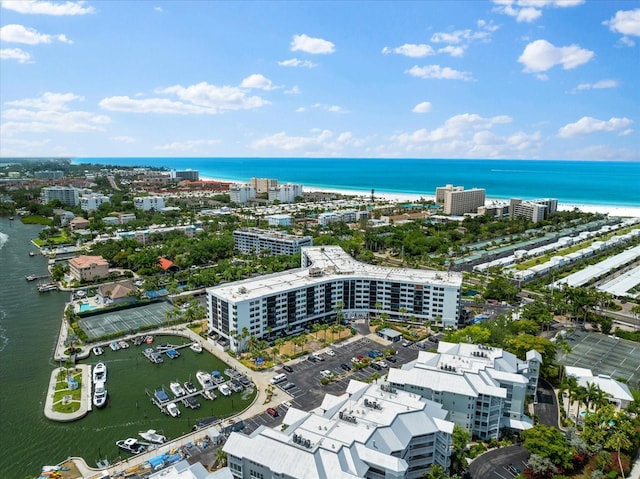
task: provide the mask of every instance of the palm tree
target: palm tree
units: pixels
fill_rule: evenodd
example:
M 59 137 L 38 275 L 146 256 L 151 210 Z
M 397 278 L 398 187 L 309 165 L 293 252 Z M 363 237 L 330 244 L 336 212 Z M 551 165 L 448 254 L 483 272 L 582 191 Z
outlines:
M 216 463 L 218 467 L 222 467 L 226 466 L 227 462 L 227 453 L 223 451 L 223 450 L 222 446 L 216 450 Z
M 321 329 L 324 333 L 324 339 L 326 343 L 327 335 L 327 331 L 330 327 L 328 324 L 324 323 L 321 325 Z
M 430 471 L 423 474 L 423 477 L 427 479 L 447 479 L 448 477 L 442 465 L 434 464 L 430 467 Z
M 332 343 L 334 339 L 334 334 L 339 333 L 342 331 L 342 326 L 335 324 L 330 326 L 332 327 L 328 328 L 330 329 L 332 336 Z

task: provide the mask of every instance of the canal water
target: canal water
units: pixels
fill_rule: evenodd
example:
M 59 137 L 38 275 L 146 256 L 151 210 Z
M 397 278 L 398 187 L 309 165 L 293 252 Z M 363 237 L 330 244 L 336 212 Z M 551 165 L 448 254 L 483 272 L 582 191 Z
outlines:
M 59 292 L 37 293 L 35 282 L 26 281 L 24 275 L 45 273 L 47 260 L 41 256 L 30 257 L 28 252 L 37 250 L 29 241 L 37 237 L 40 227 L 0 218 L 0 427 L 0 472 L 1 477 L 21 479 L 27 476 L 37 476 L 42 465 L 59 463 L 69 456 L 82 456 L 91 467 L 100 459 L 114 460 L 119 456 L 128 456 L 114 445 L 117 440 L 137 436 L 139 431 L 155 428 L 170 438 L 175 438 L 191 430 L 195 423 L 210 416 L 224 417 L 250 403 L 253 398 L 252 394 L 235 394 L 230 398 L 220 397 L 214 401 L 200 400 L 202 407 L 193 411 L 180 405 L 182 416 L 176 419 L 168 417 L 152 404 L 147 394 L 162 386 L 169 392 L 169 382 L 191 380 L 197 387 L 196 370 L 224 370 L 225 365 L 208 353 L 196 354 L 188 348 L 181 349 L 181 356 L 174 360 L 166 358 L 163 364 L 153 365 L 141 355 L 142 347 L 132 346 L 128 349 L 114 352 L 107 348 L 99 359 L 107 364 L 108 372 L 107 387 L 110 399 L 107 408 L 93 411 L 83 419 L 69 423 L 56 423 L 45 418 L 43 411 L 51 370 L 59 366 L 52 358 L 65 303 L 69 297 L 68 293 Z M 158 337 L 155 342 L 179 344 L 186 340 L 180 338 Z M 83 362 L 94 364 L 98 361 L 92 356 Z

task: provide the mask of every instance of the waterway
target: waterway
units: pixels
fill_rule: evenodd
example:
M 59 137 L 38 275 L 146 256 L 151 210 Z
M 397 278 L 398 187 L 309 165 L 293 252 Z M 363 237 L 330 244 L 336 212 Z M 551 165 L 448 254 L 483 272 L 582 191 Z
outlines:
M 83 419 L 69 423 L 56 423 L 45 418 L 43 411 L 51 370 L 59 366 L 52 358 L 64 306 L 69 297 L 67 292 L 38 293 L 35 284 L 24 279 L 25 274 L 46 272 L 46 258 L 41 256 L 29 257 L 28 252 L 36 250 L 29 240 L 37 237 L 40 227 L 0 218 L 0 433 L 0 478 L 19 479 L 37 475 L 43 465 L 58 463 L 70 456 L 83 456 L 91 467 L 101 458 L 114 459 L 127 456 L 115 447 L 116 440 L 137 436 L 138 432 L 153 428 L 161 431 L 171 439 L 190 431 L 197 421 L 213 415 L 220 417 L 227 415 L 241 404 L 250 403 L 251 397 L 234 394 L 230 399 L 221 397 L 213 401 L 201 400 L 202 408 L 190 411 L 181 405 L 182 415 L 178 420 L 164 415 L 152 404 L 145 392 L 164 385 L 167 392 L 170 382 L 177 379 L 181 382 L 192 380 L 196 386 L 195 372 L 200 369 L 208 371 L 225 368 L 221 362 L 207 353 L 197 354 L 185 347 L 179 359 L 165 361 L 162 365 L 153 365 L 142 356 L 141 349 L 132 345 L 129 349 L 115 352 L 107 349 L 101 358 L 108 366 L 109 406 L 101 410 L 95 410 Z M 179 343 L 181 340 L 162 337 L 158 341 Z M 97 363 L 94 356 L 84 362 Z

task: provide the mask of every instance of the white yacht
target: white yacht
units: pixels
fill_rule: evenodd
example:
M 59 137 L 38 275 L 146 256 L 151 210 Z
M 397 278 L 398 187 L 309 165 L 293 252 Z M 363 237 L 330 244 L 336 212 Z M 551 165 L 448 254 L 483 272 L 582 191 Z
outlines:
M 184 396 L 186 393 L 184 389 L 180 383 L 176 381 L 170 383 L 170 389 L 172 392 L 176 397 Z
M 104 381 L 99 381 L 94 384 L 93 405 L 98 408 L 101 408 L 105 406 L 107 401 L 107 392 Z
M 157 431 L 153 429 L 148 430 L 139 432 L 139 434 L 144 440 L 154 444 L 161 444 L 167 441 L 166 436 L 157 433 Z
M 169 415 L 173 417 L 179 417 L 181 413 L 177 405 L 173 402 L 172 402 L 168 404 L 167 404 L 166 408 Z
M 98 362 L 93 368 L 93 383 L 95 384 L 99 382 L 105 382 L 107 378 L 107 366 L 102 362 Z

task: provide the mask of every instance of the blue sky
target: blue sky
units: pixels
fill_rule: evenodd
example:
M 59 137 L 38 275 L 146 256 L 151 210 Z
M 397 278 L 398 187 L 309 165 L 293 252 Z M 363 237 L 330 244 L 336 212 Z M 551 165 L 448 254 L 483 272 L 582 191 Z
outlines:
M 2 0 L 0 8 L 0 156 L 181 156 L 495 158 L 640 160 L 640 1 L 500 0 L 401 2 L 328 2 L 86 1 Z

